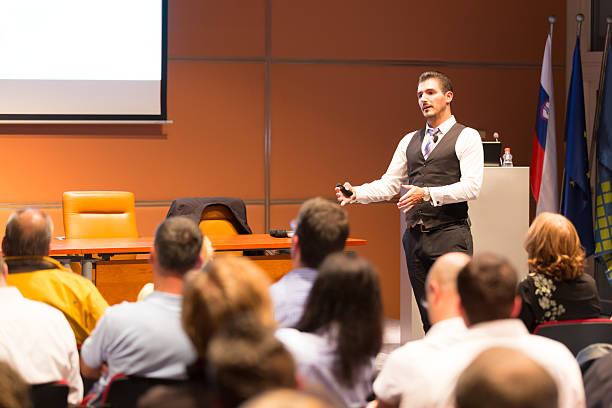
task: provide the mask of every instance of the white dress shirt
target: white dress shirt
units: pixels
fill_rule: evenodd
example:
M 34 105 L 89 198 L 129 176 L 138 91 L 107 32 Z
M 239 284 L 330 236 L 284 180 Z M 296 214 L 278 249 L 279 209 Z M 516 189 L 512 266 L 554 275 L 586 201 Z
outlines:
M 0 287 L 0 352 L 0 359 L 4 360 L 22 376 L 26 382 L 33 384 L 64 380 L 68 383 L 69 387 L 68 401 L 73 404 L 78 404 L 83 398 L 83 384 L 80 376 L 79 357 L 74 334 L 64 315 L 58 310 L 41 302 L 25 299 L 16 287 Z
M 483 175 L 484 156 L 481 138 L 478 132 L 474 129 L 466 127 L 460 134 L 455 145 L 455 151 L 460 164 L 461 177 L 458 182 L 445 186 L 429 187 L 432 205 L 436 206 L 472 200 L 478 197 L 482 185 Z M 389 200 L 399 193 L 402 184 L 406 184 L 408 180 L 408 170 L 406 152 L 408 146 L 413 136 L 419 131 L 414 131 L 403 137 L 397 147 L 386 173 L 379 179 L 353 188 L 355 195 L 354 201 L 365 204 L 373 202 Z M 435 150 L 435 148 L 456 122 L 455 118 L 452 116 L 437 128 L 440 130 L 437 141 L 431 151 Z M 427 138 L 423 139 L 422 149 L 424 148 Z
M 467 331 L 464 339 L 453 347 L 449 347 L 446 351 L 438 353 L 435 359 L 431 359 L 416 375 L 411 376 L 411 381 L 407 381 L 403 390 L 400 408 L 429 407 L 454 407 L 454 389 L 459 376 L 468 365 L 483 351 L 492 347 L 506 347 L 516 349 L 524 353 L 549 372 L 557 384 L 559 399 L 559 408 L 585 408 L 585 396 L 581 372 L 577 362 L 572 353 L 561 343 L 544 337 L 530 334 L 519 319 L 504 319 L 476 324 Z
M 395 350 L 388 356 L 382 369 L 374 383 L 373 388 L 378 399 L 388 404 L 399 405 L 404 388 L 413 381 L 413 377 L 419 373 L 421 367 L 425 366 L 439 353 L 444 351 L 462 340 L 465 336 L 467 329 L 461 316 L 441 321 L 432 326 L 423 339 L 412 341 L 407 343 Z

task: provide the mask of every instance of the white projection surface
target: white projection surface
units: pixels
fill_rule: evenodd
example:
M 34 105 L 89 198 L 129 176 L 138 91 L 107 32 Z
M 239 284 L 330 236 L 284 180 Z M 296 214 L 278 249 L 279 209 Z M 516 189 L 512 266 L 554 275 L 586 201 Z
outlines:
M 162 54 L 162 0 L 0 0 L 0 115 L 161 115 Z

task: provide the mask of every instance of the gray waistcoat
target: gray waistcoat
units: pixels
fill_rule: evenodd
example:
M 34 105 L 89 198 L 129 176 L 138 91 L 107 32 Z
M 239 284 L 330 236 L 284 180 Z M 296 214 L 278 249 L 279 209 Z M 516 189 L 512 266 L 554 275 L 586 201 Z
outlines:
M 459 135 L 465 126 L 457 123 L 444 135 L 425 161 L 421 148 L 425 132 L 425 128 L 416 132 L 409 143 L 406 151 L 408 171 L 408 184 L 423 187 L 432 187 L 448 185 L 458 182 L 461 176 L 460 165 L 455 149 L 455 145 Z M 425 227 L 429 229 L 460 221 L 468 218 L 468 207 L 467 202 L 454 203 L 435 207 L 428 202 L 420 202 L 411 209 L 406 215 L 407 225 L 413 227 L 421 220 Z M 401 194 L 405 193 L 404 189 Z

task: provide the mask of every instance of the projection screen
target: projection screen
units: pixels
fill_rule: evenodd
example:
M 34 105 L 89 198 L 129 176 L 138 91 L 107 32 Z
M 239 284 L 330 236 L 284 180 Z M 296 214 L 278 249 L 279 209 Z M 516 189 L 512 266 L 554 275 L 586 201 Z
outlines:
M 0 2 L 0 120 L 105 120 L 166 120 L 167 4 L 167 0 L 19 0 Z

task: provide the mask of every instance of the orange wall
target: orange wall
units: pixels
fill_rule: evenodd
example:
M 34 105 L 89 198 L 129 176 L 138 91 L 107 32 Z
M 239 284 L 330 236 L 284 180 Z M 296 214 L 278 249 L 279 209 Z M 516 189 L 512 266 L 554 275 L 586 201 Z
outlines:
M 477 0 L 466 2 L 416 2 L 401 0 L 311 0 L 304 2 L 281 0 L 170 0 L 169 11 L 168 113 L 171 126 L 0 125 L 3 176 L 1 183 L 0 228 L 12 210 L 29 204 L 47 209 L 56 223 L 56 235 L 62 235 L 61 192 L 80 189 L 117 189 L 133 191 L 136 195 L 139 233 L 150 236 L 173 198 L 184 196 L 236 196 L 246 199 L 249 221 L 255 232 L 266 231 L 266 195 L 269 190 L 269 227 L 285 228 L 305 199 L 318 195 L 332 198 L 334 183 L 349 180 L 357 185 L 382 175 L 401 136 L 424 125 L 416 104 L 416 80 L 419 73 L 433 68 L 448 72 L 455 82 L 454 112 L 460 121 L 484 131 L 500 131 L 504 145 L 511 146 L 518 165 L 529 165 L 542 55 L 548 26 L 546 16 L 557 15 L 553 53 L 558 129 L 562 129 L 564 105 L 565 3 L 553 0 L 524 3 Z M 399 318 L 399 214 L 393 203 L 349 207 L 352 235 L 370 240 L 368 246 L 357 251 L 370 258 L 380 271 L 387 316 Z M 269 183 L 266 178 L 266 157 L 270 165 Z

